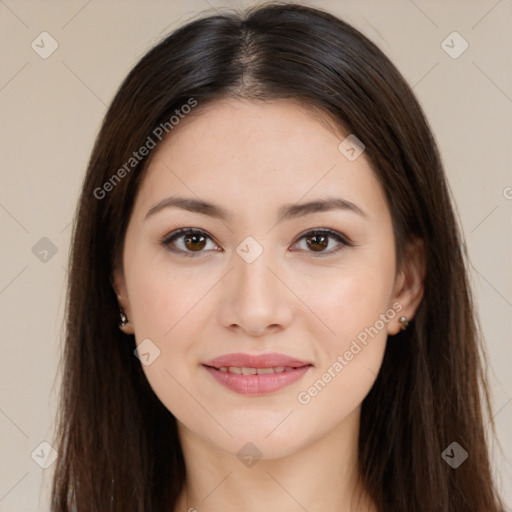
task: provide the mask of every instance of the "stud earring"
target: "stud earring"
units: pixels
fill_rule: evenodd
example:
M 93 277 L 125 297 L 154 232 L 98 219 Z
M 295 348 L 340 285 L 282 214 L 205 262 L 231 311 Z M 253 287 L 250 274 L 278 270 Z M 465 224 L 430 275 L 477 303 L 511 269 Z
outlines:
M 406 329 L 409 324 L 409 320 L 404 316 L 403 316 L 399 318 L 399 321 L 401 325 L 401 331 L 406 330 Z
M 119 324 L 120 330 L 128 324 L 128 320 L 126 315 L 122 309 L 120 308 L 119 314 L 120 316 L 120 322 Z

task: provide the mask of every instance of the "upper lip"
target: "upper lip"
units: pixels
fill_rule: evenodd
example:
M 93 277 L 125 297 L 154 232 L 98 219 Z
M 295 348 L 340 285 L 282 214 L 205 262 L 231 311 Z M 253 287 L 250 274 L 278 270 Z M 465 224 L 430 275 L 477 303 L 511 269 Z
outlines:
M 227 367 L 265 368 L 278 367 L 292 367 L 297 368 L 311 365 L 311 363 L 304 361 L 279 353 L 268 353 L 255 355 L 240 353 L 232 353 L 230 354 L 226 354 L 203 363 L 204 365 L 216 368 Z

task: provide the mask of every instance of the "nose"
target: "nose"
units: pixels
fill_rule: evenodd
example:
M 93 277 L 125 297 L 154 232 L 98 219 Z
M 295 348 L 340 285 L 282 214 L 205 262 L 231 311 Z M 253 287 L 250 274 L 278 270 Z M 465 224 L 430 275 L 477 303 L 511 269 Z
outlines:
M 240 331 L 252 336 L 260 336 L 277 332 L 286 328 L 291 324 L 295 308 L 293 304 L 294 295 L 290 291 L 285 284 L 287 280 L 283 271 L 272 256 L 269 251 L 264 251 L 255 261 L 248 263 L 236 253 L 233 256 L 233 268 L 224 280 L 223 295 L 219 312 L 219 318 L 222 325 L 234 331 Z

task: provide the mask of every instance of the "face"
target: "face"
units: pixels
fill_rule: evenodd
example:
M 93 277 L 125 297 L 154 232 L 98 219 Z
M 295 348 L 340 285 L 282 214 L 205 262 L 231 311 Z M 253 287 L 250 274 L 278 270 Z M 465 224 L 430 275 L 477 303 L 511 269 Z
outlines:
M 335 135 L 314 113 L 286 100 L 268 103 L 230 100 L 213 104 L 198 115 L 186 117 L 156 151 L 139 190 L 126 234 L 121 266 L 114 271 L 114 283 L 138 345 L 143 343 L 143 369 L 154 392 L 178 421 L 179 429 L 234 454 L 247 442 L 253 442 L 268 459 L 287 455 L 343 428 L 344 421 L 357 411 L 375 380 L 381 364 L 387 337 L 400 331 L 399 316 L 412 316 L 415 301 L 405 292 L 406 277 L 395 273 L 393 226 L 385 197 L 363 153 L 358 157 L 338 147 L 344 136 Z

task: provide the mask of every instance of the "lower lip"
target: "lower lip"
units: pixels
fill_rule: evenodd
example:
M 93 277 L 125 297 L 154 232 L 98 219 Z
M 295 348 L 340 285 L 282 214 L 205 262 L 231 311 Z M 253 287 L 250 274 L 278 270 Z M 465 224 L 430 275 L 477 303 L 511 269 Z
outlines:
M 310 366 L 301 367 L 293 370 L 277 373 L 245 375 L 237 374 L 229 372 L 225 372 L 203 365 L 206 370 L 215 378 L 215 380 L 229 389 L 237 393 L 245 395 L 261 395 L 271 393 L 282 389 L 297 381 L 309 370 Z

